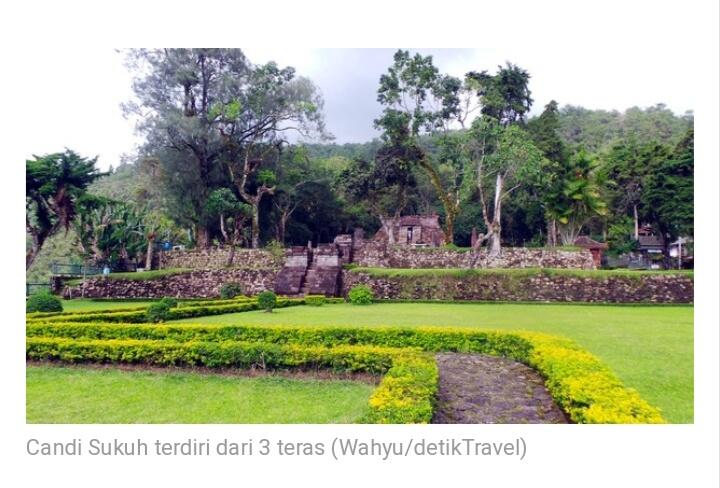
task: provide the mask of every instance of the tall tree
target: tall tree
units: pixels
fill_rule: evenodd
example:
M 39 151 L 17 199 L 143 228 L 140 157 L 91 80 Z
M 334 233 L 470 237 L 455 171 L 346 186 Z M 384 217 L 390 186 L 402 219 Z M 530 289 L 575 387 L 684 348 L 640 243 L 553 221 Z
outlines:
M 163 187 L 170 211 L 176 220 L 193 228 L 197 244 L 202 247 L 210 245 L 210 219 L 204 214 L 207 198 L 212 190 L 225 184 L 227 177 L 220 163 L 220 156 L 225 147 L 220 131 L 223 124 L 216 107 L 232 100 L 235 92 L 248 81 L 252 67 L 240 49 L 144 49 L 128 51 L 128 64 L 135 73 L 133 89 L 137 99 L 125 105 L 126 112 L 138 118 L 138 130 L 147 138 L 140 155 L 151 168 L 156 182 Z
M 556 247 L 558 239 L 558 229 L 557 222 L 565 208 L 557 206 L 563 198 L 559 195 L 562 191 L 563 181 L 558 177 L 563 171 L 563 166 L 567 164 L 567 150 L 559 134 L 560 126 L 558 103 L 554 100 L 548 103 L 540 116 L 529 121 L 528 130 L 536 147 L 541 150 L 546 160 L 542 173 L 544 189 L 537 195 L 542 202 L 545 209 L 547 224 L 547 245 Z
M 277 158 L 288 132 L 293 131 L 303 136 L 326 136 L 322 111 L 323 101 L 315 85 L 306 78 L 295 76 L 295 71 L 292 67 L 281 68 L 272 62 L 252 69 L 245 84 L 233 86 L 228 100 L 215 106 L 213 112 L 222 123 L 221 132 L 225 143 L 223 159 L 231 180 L 240 195 L 252 208 L 252 235 L 251 244 L 253 248 L 259 247 L 260 223 L 260 204 L 265 195 L 273 195 L 276 189 L 276 175 L 266 167 L 269 160 Z
M 694 129 L 689 129 L 682 141 L 678 144 L 671 156 L 664 161 L 651 173 L 646 177 L 643 194 L 641 198 L 647 218 L 657 227 L 661 234 L 667 251 L 668 239 L 675 239 L 682 236 L 692 236 L 694 232 L 694 208 L 693 204 L 694 190 Z M 666 259 L 669 254 L 665 252 Z
M 434 65 L 431 56 L 412 55 L 407 51 L 400 50 L 395 53 L 392 66 L 381 76 L 377 99 L 384 107 L 381 117 L 375 120 L 375 126 L 383 131 L 382 139 L 385 147 L 384 151 L 405 158 L 406 164 L 419 166 L 427 175 L 444 209 L 445 223 L 445 239 L 448 244 L 454 241 L 454 222 L 460 210 L 460 186 L 456 184 L 459 178 L 451 178 L 449 182 L 444 179 L 437 162 L 430 157 L 421 136 L 449 131 L 453 122 L 460 123 L 465 120 L 460 94 L 463 88 L 462 82 L 454 77 L 440 74 Z M 457 172 L 463 171 L 463 166 L 450 166 Z
M 476 91 L 482 106 L 482 117 L 474 120 L 470 135 L 471 142 L 469 146 L 475 167 L 477 187 L 483 209 L 483 215 L 486 231 L 476 242 L 476 247 L 487 241 L 489 255 L 494 256 L 501 252 L 502 221 L 502 203 L 517 188 L 537 177 L 544 158 L 522 126 L 533 101 L 528 86 L 530 76 L 527 71 L 508 62 L 505 67 L 499 66 L 497 74 L 491 75 L 485 71 L 468 73 L 466 78 L 469 86 Z
M 65 152 L 36 156 L 31 160 L 26 160 L 26 231 L 31 238 L 29 248 L 26 253 L 26 270 L 31 266 L 46 240 L 61 228 L 68 230 L 77 212 L 77 201 L 86 192 L 87 186 L 101 175 L 95 166 L 97 158 L 90 159 L 81 157 L 73 151 L 67 149 Z

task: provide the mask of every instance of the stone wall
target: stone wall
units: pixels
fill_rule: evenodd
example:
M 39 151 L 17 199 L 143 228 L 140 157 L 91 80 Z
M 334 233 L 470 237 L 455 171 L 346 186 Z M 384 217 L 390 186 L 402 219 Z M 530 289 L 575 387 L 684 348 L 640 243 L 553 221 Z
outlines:
M 353 263 L 363 267 L 406 268 L 537 268 L 595 269 L 595 265 L 590 251 L 585 249 L 575 251 L 553 250 L 534 248 L 503 248 L 501 255 L 491 259 L 484 249 L 476 252 L 443 248 L 414 248 L 399 246 L 387 247 L 381 243 L 366 241 L 354 249 Z
M 227 263 L 229 256 L 230 248 L 216 248 L 184 250 L 186 251 L 166 251 L 159 256 L 160 269 L 175 268 L 202 269 L 220 269 L 227 268 Z M 240 248 L 235 251 L 233 266 L 249 269 L 275 269 L 282 265 L 282 257 L 278 262 L 269 251 L 262 249 L 244 249 Z
M 367 284 L 372 288 L 377 298 L 429 300 L 533 301 L 566 302 L 661 303 L 693 303 L 694 287 L 692 276 L 658 274 L 654 275 L 584 277 L 570 273 L 545 273 L 539 270 L 537 272 L 519 273 L 488 272 L 484 273 L 471 272 L 455 275 L 376 276 L 356 271 L 344 271 L 342 279 L 344 297 L 355 284 Z
M 265 290 L 273 290 L 277 273 L 276 269 L 220 269 L 214 270 L 194 271 L 186 273 L 171 275 L 149 280 L 132 280 L 95 278 L 87 280 L 85 287 L 85 297 L 90 298 L 161 298 L 167 296 L 182 298 L 208 298 L 219 297 L 220 286 L 228 282 L 237 282 L 242 285 L 245 293 L 253 295 Z M 81 296 L 81 285 L 71 287 L 66 286 L 63 291 L 63 296 L 67 298 Z

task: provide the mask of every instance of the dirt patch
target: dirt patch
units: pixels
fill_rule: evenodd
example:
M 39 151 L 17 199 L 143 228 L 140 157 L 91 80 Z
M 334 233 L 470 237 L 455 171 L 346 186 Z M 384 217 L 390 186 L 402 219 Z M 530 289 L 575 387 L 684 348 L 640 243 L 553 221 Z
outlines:
M 480 355 L 447 353 L 436 355 L 439 372 L 439 382 L 438 403 L 432 423 L 447 424 L 453 423 L 468 424 L 485 423 L 489 424 L 568 423 L 566 415 L 555 403 L 546 388 L 542 377 L 534 370 L 525 365 L 506 358 Z
M 376 385 L 380 382 L 382 376 L 359 372 L 336 372 L 325 369 L 311 370 L 305 369 L 273 370 L 258 368 L 241 369 L 237 368 L 178 367 L 172 366 L 165 367 L 136 364 L 102 363 L 68 363 L 57 361 L 26 361 L 27 366 L 42 366 L 100 370 L 107 369 L 126 371 L 141 371 L 161 373 L 192 373 L 212 375 L 246 377 L 279 377 L 293 379 L 338 380 L 356 381 Z

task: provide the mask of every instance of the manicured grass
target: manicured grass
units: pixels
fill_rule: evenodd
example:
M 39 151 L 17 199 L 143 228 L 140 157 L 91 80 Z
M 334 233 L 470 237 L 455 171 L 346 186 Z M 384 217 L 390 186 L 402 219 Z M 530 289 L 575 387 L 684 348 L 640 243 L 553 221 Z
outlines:
M 71 367 L 28 366 L 26 377 L 26 422 L 31 423 L 351 423 L 365 413 L 373 385 L 353 381 L 337 380 L 294 379 L 271 376 L 253 378 L 182 372 L 128 371 Z
M 211 324 L 276 325 L 387 326 L 417 326 L 424 325 L 474 327 L 490 329 L 538 331 L 570 338 L 598 356 L 621 378 L 625 385 L 635 388 L 650 403 L 661 408 L 665 418 L 674 423 L 693 423 L 693 308 L 689 306 L 635 306 L 552 304 L 473 304 L 381 303 L 365 306 L 344 304 L 315 307 L 302 306 L 276 310 L 272 313 L 250 312 L 184 320 L 178 322 Z
M 107 310 L 133 308 L 142 308 L 154 303 L 154 300 L 148 300 L 144 301 L 138 300 L 102 300 L 80 299 L 73 299 L 69 300 L 62 300 L 63 310 L 65 312 L 79 312 L 84 311 Z

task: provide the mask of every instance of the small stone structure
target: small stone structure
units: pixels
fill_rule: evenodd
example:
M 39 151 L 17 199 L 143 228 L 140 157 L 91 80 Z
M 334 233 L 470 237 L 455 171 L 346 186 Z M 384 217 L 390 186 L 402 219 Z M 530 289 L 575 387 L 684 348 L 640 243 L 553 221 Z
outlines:
M 439 223 L 439 219 L 438 215 L 410 215 L 408 216 L 402 216 L 397 219 L 388 218 L 382 219 L 383 225 L 374 236 L 373 240 L 379 242 L 387 244 L 390 240 L 386 229 L 391 227 L 397 245 L 425 247 L 437 247 L 445 244 L 445 237 Z
M 608 245 L 594 240 L 587 236 L 580 236 L 574 241 L 574 245 L 588 250 L 591 252 L 595 266 L 600 268 L 602 259 L 603 252 L 608 249 Z

